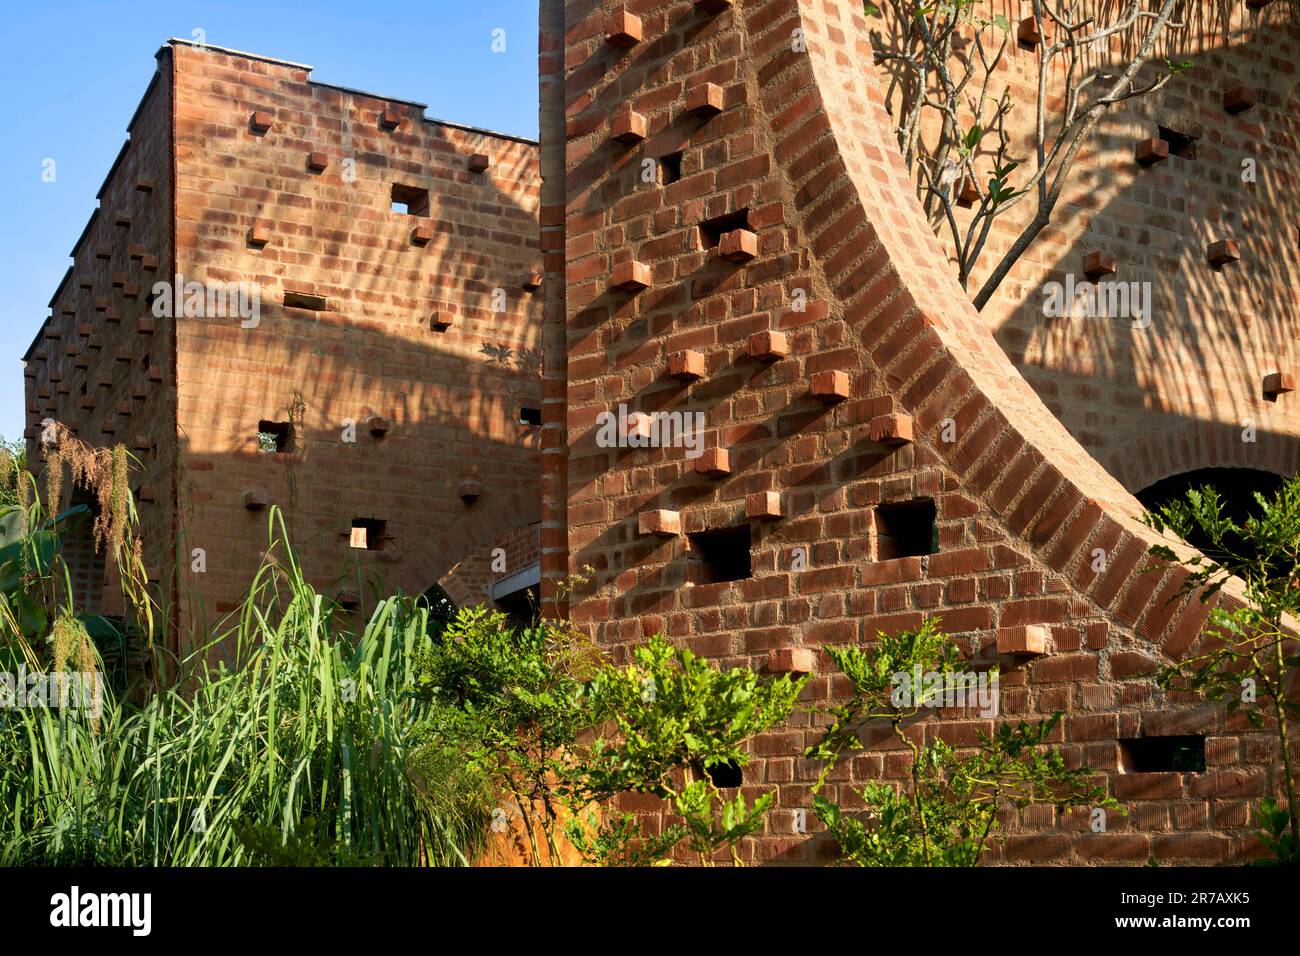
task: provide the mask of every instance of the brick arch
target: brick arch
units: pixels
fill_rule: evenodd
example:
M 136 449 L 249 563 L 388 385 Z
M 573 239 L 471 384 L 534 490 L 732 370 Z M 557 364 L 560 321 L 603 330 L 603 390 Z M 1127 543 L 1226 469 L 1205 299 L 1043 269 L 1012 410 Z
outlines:
M 892 126 L 875 76 L 867 25 L 860 9 L 798 0 L 766 7 L 794 6 L 794 20 L 808 38 L 808 56 L 779 52 L 769 59 L 788 58 L 792 68 L 766 84 L 763 104 L 770 116 L 785 107 L 800 89 L 811 102 L 801 136 L 827 151 L 830 160 L 818 170 L 805 160 L 813 145 L 782 163 L 799 202 L 802 224 L 823 276 L 857 337 L 867 367 L 874 365 L 886 387 L 914 417 L 922 442 L 948 465 L 967 491 L 1048 569 L 1068 580 L 1080 604 L 1124 630 L 1132 629 L 1173 658 L 1182 657 L 1196 639 L 1208 610 L 1194 601 L 1168 602 L 1186 576 L 1180 569 L 1140 574 L 1141 556 L 1158 538 L 1135 519 L 1143 509 L 1130 493 L 1078 444 L 1027 384 L 957 284 L 916 199 L 912 183 L 891 135 Z M 1084 558 L 1099 546 L 1115 558 L 1106 573 L 1091 573 Z M 933 440 L 949 418 L 957 426 L 955 442 Z M 822 196 L 837 196 L 843 211 L 834 216 L 822 203 Z
M 540 503 L 535 489 L 522 488 L 497 497 L 489 490 L 487 501 L 481 499 L 468 509 L 464 516 L 448 528 L 445 534 L 427 544 L 415 565 L 414 580 L 440 584 L 458 606 L 480 603 L 483 598 L 482 594 L 475 595 L 472 588 L 458 571 L 466 561 L 480 551 L 487 554 L 496 540 L 511 531 L 539 521 Z
M 1168 477 L 1205 468 L 1224 467 L 1263 470 L 1288 478 L 1294 476 L 1300 466 L 1300 438 L 1288 434 L 1256 431 L 1254 443 L 1242 440 L 1243 428 L 1241 424 L 1218 422 L 1185 422 L 1175 428 L 1159 428 L 1131 440 L 1118 448 L 1107 460 L 1108 470 L 1130 492 L 1137 493 Z
M 569 567 L 592 566 L 591 583 L 572 596 L 569 618 L 618 654 L 657 631 L 720 663 L 815 671 L 806 696 L 814 704 L 835 700 L 822 646 L 870 641 L 936 616 L 977 655 L 1007 649 L 1006 715 L 1029 717 L 1067 710 L 1063 740 L 1084 760 L 1099 754 L 1121 797 L 1135 793 L 1119 764 L 1117 739 L 1181 727 L 1231 736 L 1224 714 L 1169 701 L 1148 675 L 1160 658 L 1180 658 L 1195 647 L 1210 607 L 1178 593 L 1188 576 L 1177 567 L 1144 574 L 1147 548 L 1161 539 L 1137 520 L 1142 506 L 1059 422 L 1014 366 L 951 273 L 893 141 L 862 11 L 821 0 L 739 0 L 727 5 L 645 0 L 634 7 L 640 22 L 608 44 L 606 15 L 620 13 L 618 0 L 544 0 L 543 156 L 564 152 L 564 208 L 544 200 L 543 223 L 565 227 L 548 248 L 565 250 L 564 267 L 565 502 L 548 502 L 548 520 L 565 524 Z M 620 405 L 705 414 L 709 442 L 728 452 L 699 472 L 679 449 L 612 449 L 595 440 L 599 416 Z M 733 582 L 687 583 L 692 533 L 748 524 L 752 573 Z M 915 556 L 883 555 L 872 538 L 884 502 L 933 501 L 938 549 Z M 752 773 L 795 801 L 809 777 L 799 723 L 756 745 Z M 1138 836 L 1132 855 L 1206 859 L 1249 851 L 1247 834 L 1228 825 L 1234 840 Z M 1050 842 L 1052 859 L 1097 860 L 1107 841 L 1059 831 L 1026 834 L 1008 858 L 1030 859 Z M 728 254 L 701 248 L 701 227 L 745 208 L 749 216 Z M 681 152 L 682 178 L 642 188 L 636 174 L 644 158 Z M 809 855 L 805 841 L 772 833 L 756 841 L 765 857 Z M 671 356 L 685 348 L 701 352 L 688 385 L 672 374 Z M 953 743 L 969 729 L 938 716 L 925 731 Z M 790 567 L 789 548 L 807 543 L 810 569 Z M 1050 632 L 1051 641 L 1014 644 L 1038 624 Z M 545 98 L 562 68 L 564 84 L 549 117 Z M 892 773 L 886 761 L 860 771 L 868 780 Z M 1240 587 L 1228 587 L 1215 601 L 1239 601 Z M 791 304 L 794 289 L 806 291 L 807 309 Z M 757 335 L 763 363 L 746 346 Z M 769 334 L 784 336 L 778 355 Z

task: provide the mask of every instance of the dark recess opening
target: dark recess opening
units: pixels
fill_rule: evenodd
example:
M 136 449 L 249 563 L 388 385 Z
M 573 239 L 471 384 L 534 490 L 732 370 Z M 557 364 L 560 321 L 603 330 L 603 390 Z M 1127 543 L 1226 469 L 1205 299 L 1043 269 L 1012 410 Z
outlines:
M 541 410 L 536 408 L 521 407 L 519 411 L 519 424 L 533 426 L 538 426 L 542 424 Z
M 714 786 L 721 789 L 741 787 L 743 780 L 742 768 L 734 761 L 712 764 L 706 771 Z
M 938 552 L 938 534 L 936 522 L 936 508 L 933 500 L 928 499 L 894 504 L 883 504 L 876 507 L 876 561 L 931 554 Z
M 705 248 L 712 248 L 718 245 L 723 234 L 739 229 L 750 230 L 749 219 L 749 208 L 744 208 L 737 211 L 705 220 L 699 224 L 701 244 Z
M 327 307 L 326 297 L 307 293 L 284 291 L 284 306 L 318 311 L 324 311 Z
M 1119 740 L 1123 770 L 1128 773 L 1178 772 L 1203 772 L 1205 768 L 1205 735 L 1181 735 L 1175 736 L 1128 738 Z
M 291 422 L 277 422 L 261 420 L 258 426 L 258 445 L 259 451 L 267 453 L 287 453 L 293 450 L 293 426 Z
M 391 193 L 391 211 L 414 216 L 428 216 L 430 207 L 429 193 L 427 189 L 402 184 L 393 183 Z
M 1168 142 L 1170 155 L 1190 160 L 1196 159 L 1196 149 L 1197 137 L 1186 134 L 1165 126 L 1158 126 L 1158 137 Z
M 679 181 L 682 176 L 682 168 L 683 152 L 675 152 L 660 157 L 659 162 L 661 185 L 667 185 Z
M 1167 477 L 1134 495 L 1149 512 L 1176 500 L 1185 500 L 1188 490 L 1213 487 L 1221 503 L 1221 513 L 1240 527 L 1248 517 L 1258 517 L 1261 511 L 1253 496 L 1257 492 L 1270 500 L 1284 484 L 1282 476 L 1260 470 L 1239 468 L 1207 468 Z M 1232 536 L 1226 544 L 1233 552 L 1248 558 L 1253 556 L 1253 550 L 1247 548 L 1238 536 Z M 1187 543 L 1199 550 L 1204 550 L 1211 545 L 1206 535 L 1194 531 Z
M 738 527 L 705 531 L 688 535 L 692 557 L 692 582 L 699 584 L 717 583 L 751 578 L 750 537 L 750 526 L 746 524 Z
M 367 518 L 354 518 L 351 524 L 350 545 L 353 549 L 364 550 L 381 550 L 385 541 L 386 520 Z

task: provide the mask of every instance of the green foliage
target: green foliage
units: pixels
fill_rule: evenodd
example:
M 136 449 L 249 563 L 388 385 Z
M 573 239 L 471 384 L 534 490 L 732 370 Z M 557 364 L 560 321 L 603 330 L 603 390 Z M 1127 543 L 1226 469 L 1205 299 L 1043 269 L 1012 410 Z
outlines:
M 423 612 L 399 598 L 382 602 L 359 634 L 350 633 L 335 620 L 328 602 L 305 583 L 295 557 L 272 536 L 273 559 L 263 566 L 235 625 L 190 659 L 177 687 L 156 694 L 137 710 L 106 693 L 102 715 L 29 708 L 0 713 L 0 865 L 215 865 L 372 862 L 390 865 L 465 863 L 484 839 L 487 813 L 482 788 L 449 775 L 426 781 L 413 766 L 412 754 L 444 720 L 438 708 L 415 697 L 413 664 L 425 631 Z M 270 520 L 284 534 L 278 510 Z
M 634 651 L 634 663 L 622 668 L 611 665 L 570 628 L 547 622 L 512 630 L 503 615 L 472 609 L 461 612 L 420 660 L 417 684 L 422 694 L 454 708 L 454 735 L 464 742 L 467 760 L 519 808 L 534 865 L 560 859 L 558 836 L 564 832 L 583 858 L 595 863 L 640 865 L 664 858 L 681 840 L 704 859 L 734 845 L 760 827 L 773 795 L 762 795 L 751 804 L 740 795 L 726 800 L 707 774 L 717 764 L 746 764 L 745 743 L 789 715 L 802 684 L 785 677 L 768 681 L 741 667 L 724 671 L 658 637 Z M 664 799 L 684 820 L 651 837 L 640 832 L 633 815 L 613 815 L 605 821 L 590 808 L 625 793 L 648 793 Z
M 962 664 L 958 649 L 931 618 L 918 629 L 891 636 L 883 633 L 868 647 L 839 647 L 827 651 L 854 688 L 849 702 L 831 709 L 832 722 L 819 743 L 807 749 L 806 756 L 826 763 L 814 789 L 814 813 L 836 840 L 844 862 L 862 866 L 976 866 L 997 829 L 999 811 L 1047 802 L 1059 807 L 1088 806 L 1118 809 L 1117 803 L 1089 781 L 1091 771 L 1083 767 L 1067 771 L 1061 752 L 1042 746 L 1060 719 L 1059 713 L 1036 723 L 999 723 L 991 735 L 978 733 L 979 745 L 963 755 L 941 740 L 919 745 L 903 724 L 916 718 L 923 709 L 937 704 L 937 684 L 923 683 L 911 693 L 899 695 L 896 676 L 916 673 L 954 675 Z M 853 790 L 867 811 L 853 816 L 822 793 L 831 770 L 847 754 L 861 749 L 860 732 L 872 723 L 884 723 L 912 755 L 909 786 L 899 787 L 883 782 L 869 782 Z
M 696 655 L 657 636 L 633 652 L 633 662 L 625 667 L 605 667 L 594 682 L 593 691 L 600 713 L 612 719 L 612 726 L 599 735 L 585 756 L 579 792 L 594 800 L 624 792 L 647 793 L 669 801 L 684 823 L 686 845 L 707 865 L 721 849 L 729 849 L 733 863 L 739 861 L 735 847 L 742 838 L 760 829 L 776 795 L 770 790 L 748 803 L 741 792 L 728 800 L 708 772 L 721 765 L 743 768 L 748 763 L 747 741 L 788 718 L 807 679 L 763 678 L 746 668 L 718 669 Z
M 1156 678 L 1162 688 L 1194 691 L 1209 700 L 1224 703 L 1228 713 L 1240 711 L 1255 728 L 1271 720 L 1276 731 L 1289 809 L 1297 807 L 1290 741 L 1290 719 L 1300 714 L 1300 704 L 1289 690 L 1296 686 L 1300 659 L 1294 636 L 1295 621 L 1300 615 L 1300 476 L 1285 482 L 1271 500 L 1256 492 L 1256 513 L 1239 522 L 1229 517 L 1216 491 L 1211 486 L 1189 490 L 1186 496 L 1142 517 L 1149 527 L 1200 543 L 1201 552 L 1181 556 L 1167 545 L 1152 545 L 1148 551 L 1158 562 L 1146 570 L 1161 571 L 1171 564 L 1180 564 L 1188 576 L 1172 601 L 1193 593 L 1207 603 L 1233 578 L 1243 583 L 1245 602 L 1211 607 L 1200 653 L 1160 670 Z M 1289 847 L 1300 845 L 1300 822 L 1295 814 L 1274 804 L 1266 814 L 1261 806 L 1260 819 L 1272 820 L 1277 812 L 1289 813 Z M 1268 830 L 1260 835 L 1269 843 Z
M 1258 828 L 1257 832 L 1265 846 L 1272 855 L 1271 859 L 1262 859 L 1255 862 L 1256 866 L 1300 865 L 1300 844 L 1297 843 L 1291 830 L 1291 815 L 1286 806 L 1279 804 L 1273 797 L 1264 797 L 1256 811 L 1254 822 Z

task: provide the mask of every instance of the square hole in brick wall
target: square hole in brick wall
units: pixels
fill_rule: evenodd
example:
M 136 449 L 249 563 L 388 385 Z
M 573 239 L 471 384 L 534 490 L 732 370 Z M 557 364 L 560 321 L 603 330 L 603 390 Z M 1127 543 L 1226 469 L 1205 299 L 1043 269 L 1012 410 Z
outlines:
M 428 216 L 430 208 L 429 190 L 423 188 L 394 183 L 391 192 L 391 211 L 412 216 Z
M 1127 773 L 1177 772 L 1205 772 L 1205 735 L 1175 735 L 1119 739 L 1122 769 Z
M 938 532 L 936 522 L 936 508 L 933 500 L 927 499 L 893 504 L 878 505 L 875 512 L 876 536 L 876 561 L 931 554 L 938 551 Z
M 725 233 L 740 229 L 749 230 L 749 208 L 744 208 L 737 211 L 702 221 L 699 225 L 699 232 L 702 248 L 714 248 L 719 244 L 721 236 Z
M 542 416 L 540 408 L 520 407 L 518 419 L 520 425 L 535 426 L 540 426 L 542 423 Z
M 1169 144 L 1169 155 L 1191 160 L 1196 159 L 1196 149 L 1197 137 L 1179 131 L 1169 127 L 1158 126 L 1158 136 Z
M 381 550 L 386 539 L 386 520 L 369 518 L 354 518 L 351 523 L 350 538 L 349 543 L 351 548 L 361 550 Z
M 696 584 L 716 583 L 750 578 L 752 574 L 750 548 L 751 544 L 750 525 L 746 524 L 739 527 L 709 530 L 688 535 L 690 546 L 690 570 L 689 579 Z
M 261 420 L 258 426 L 258 451 L 266 453 L 287 453 L 293 450 L 294 429 L 291 422 L 275 422 L 267 420 Z
M 679 181 L 682 177 L 682 167 L 683 153 L 679 151 L 659 157 L 659 163 L 660 185 L 667 185 Z

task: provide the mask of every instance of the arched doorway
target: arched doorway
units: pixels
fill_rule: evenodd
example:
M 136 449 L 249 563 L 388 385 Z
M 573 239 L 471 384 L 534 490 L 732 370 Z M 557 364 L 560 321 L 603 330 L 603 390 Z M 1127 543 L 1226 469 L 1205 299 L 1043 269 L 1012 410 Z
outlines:
M 1188 490 L 1212 487 L 1221 501 L 1223 515 L 1239 525 L 1252 516 L 1258 516 L 1260 509 L 1254 495 L 1259 492 L 1266 500 L 1275 495 L 1285 481 L 1282 477 L 1274 473 L 1257 469 L 1237 468 L 1204 468 L 1169 476 L 1136 493 L 1136 497 L 1146 510 L 1153 511 L 1175 500 L 1184 499 Z M 1203 535 L 1192 534 L 1188 543 L 1203 551 L 1209 543 Z

